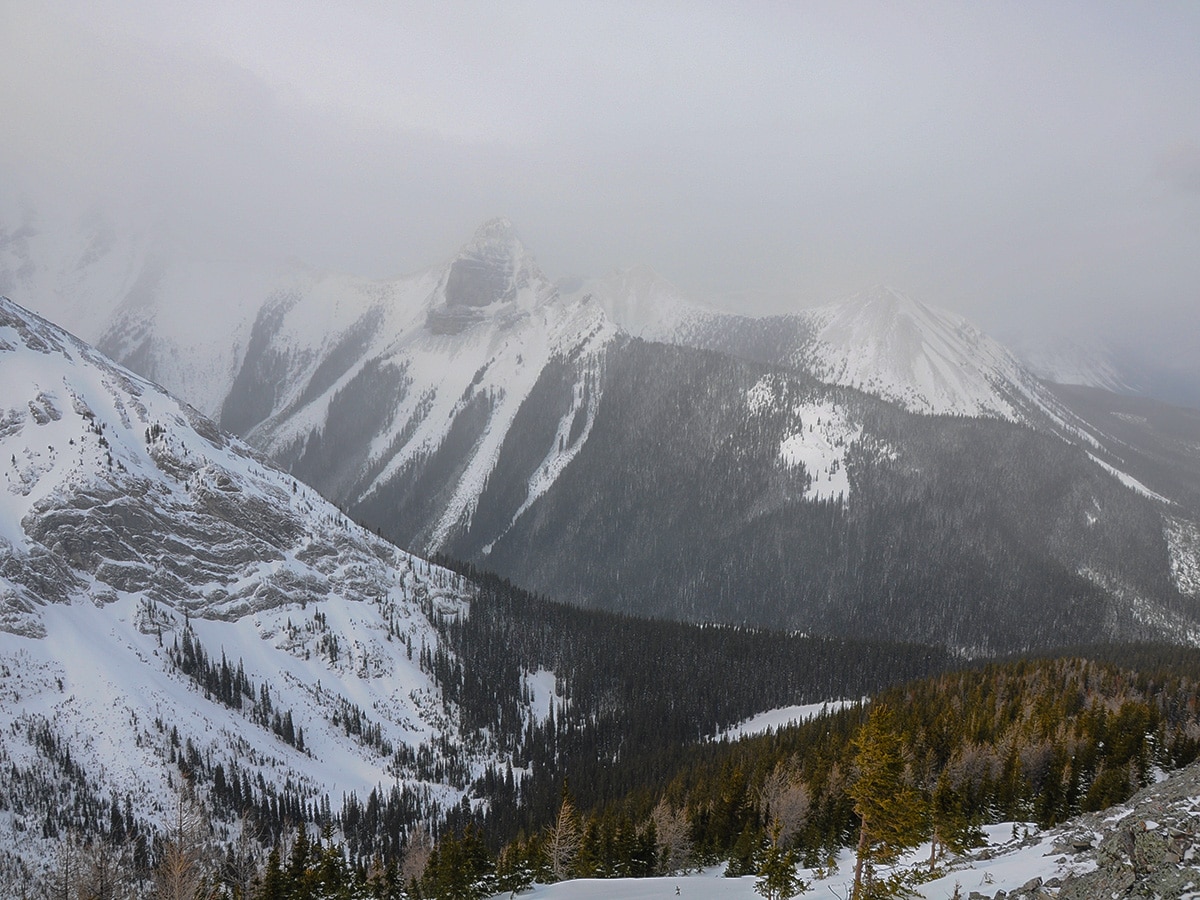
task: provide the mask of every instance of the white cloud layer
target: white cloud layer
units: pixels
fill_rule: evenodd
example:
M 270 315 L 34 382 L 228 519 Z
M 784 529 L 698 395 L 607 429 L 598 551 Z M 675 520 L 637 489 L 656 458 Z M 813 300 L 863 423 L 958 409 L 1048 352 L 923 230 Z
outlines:
M 780 312 L 885 281 L 1002 331 L 1013 323 L 1093 318 L 1100 327 L 1182 334 L 1200 318 L 1200 5 L 1174 4 L 518 3 L 140 2 L 75 4 L 19 1 L 0 5 L 0 192 L 10 200 L 118 203 L 208 252 L 296 256 L 317 266 L 381 276 L 438 263 L 490 215 L 510 216 L 552 277 L 648 262 L 694 297 L 728 307 Z

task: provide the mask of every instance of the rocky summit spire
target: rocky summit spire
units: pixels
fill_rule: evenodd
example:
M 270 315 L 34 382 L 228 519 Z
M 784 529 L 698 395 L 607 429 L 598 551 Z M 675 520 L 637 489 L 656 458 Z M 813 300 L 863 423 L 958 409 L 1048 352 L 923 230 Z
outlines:
M 474 324 L 487 319 L 506 321 L 529 310 L 554 290 L 521 241 L 512 223 L 507 218 L 494 218 L 484 223 L 450 263 L 442 289 L 444 299 L 429 311 L 429 327 L 437 333 L 457 333 Z
M 520 285 L 517 276 L 527 253 L 511 222 L 504 218 L 495 218 L 485 223 L 478 229 L 470 242 L 465 245 L 451 265 L 446 284 L 446 302 L 448 306 L 483 307 L 512 299 Z

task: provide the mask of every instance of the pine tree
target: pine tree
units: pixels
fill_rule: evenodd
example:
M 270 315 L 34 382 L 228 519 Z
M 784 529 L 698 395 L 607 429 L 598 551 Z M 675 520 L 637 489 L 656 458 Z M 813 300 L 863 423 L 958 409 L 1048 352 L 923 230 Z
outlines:
M 932 830 L 929 862 L 931 873 L 935 869 L 939 856 L 947 849 L 954 853 L 961 853 L 982 843 L 982 833 L 966 813 L 966 804 L 961 792 L 953 786 L 949 773 L 943 771 L 939 776 L 931 798 L 930 815 Z
M 771 842 L 764 852 L 757 872 L 758 876 L 754 890 L 766 900 L 789 900 L 808 889 L 808 885 L 799 878 L 796 871 L 797 855 L 794 849 L 785 849 L 781 837 L 781 828 L 777 825 L 773 828 Z
M 277 844 L 270 852 L 263 877 L 254 896 L 256 900 L 286 900 L 288 892 L 288 879 L 281 867 L 281 854 Z
M 854 810 L 860 821 L 860 832 L 851 900 L 863 900 L 890 894 L 893 885 L 876 881 L 875 874 L 877 866 L 894 862 L 904 850 L 919 843 L 925 830 L 926 814 L 920 793 L 906 782 L 906 767 L 901 736 L 898 732 L 893 711 L 884 703 L 875 706 L 853 742 L 857 776 L 847 791 L 854 802 Z

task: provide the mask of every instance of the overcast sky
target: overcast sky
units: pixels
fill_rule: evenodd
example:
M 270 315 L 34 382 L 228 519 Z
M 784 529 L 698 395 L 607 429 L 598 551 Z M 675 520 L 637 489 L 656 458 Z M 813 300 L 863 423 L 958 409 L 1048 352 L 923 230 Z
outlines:
M 647 262 L 697 300 L 749 311 L 786 311 L 885 282 L 1002 332 L 1014 322 L 1089 317 L 1110 328 L 1157 328 L 1196 348 L 1200 331 L 1200 3 L 757 3 L 379 3 L 125 0 L 119 3 L 0 0 L 0 190 L 37 201 L 47 193 L 115 198 L 166 219 L 186 242 L 296 258 L 320 267 L 382 277 L 446 260 L 486 217 L 508 215 L 551 278 Z

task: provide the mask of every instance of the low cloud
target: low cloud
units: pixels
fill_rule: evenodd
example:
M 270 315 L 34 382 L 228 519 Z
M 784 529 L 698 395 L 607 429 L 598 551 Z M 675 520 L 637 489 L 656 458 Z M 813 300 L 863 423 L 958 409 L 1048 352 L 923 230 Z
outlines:
M 1193 143 L 1182 143 L 1172 148 L 1161 157 L 1157 170 L 1158 176 L 1175 190 L 1181 193 L 1200 194 L 1200 145 Z
M 1192 128 L 1200 99 L 1192 42 L 1200 16 L 1195 6 L 1049 8 L 960 6 L 878 9 L 868 16 L 842 4 L 765 5 L 735 12 L 716 5 L 655 4 L 639 16 L 622 7 L 530 3 L 484 11 L 474 4 L 334 5 L 307 2 L 193 5 L 132 0 L 120 5 L 72 8 L 49 3 L 0 5 L 0 201 L 97 198 L 173 234 L 179 245 L 217 253 L 297 257 L 317 267 L 381 277 L 440 263 L 488 217 L 508 215 L 552 278 L 647 262 L 699 300 L 749 311 L 785 311 L 884 282 L 974 318 L 990 330 L 1054 322 L 1178 320 L 1193 306 L 1200 275 L 1195 207 L 1163 200 L 1161 186 L 1191 198 L 1200 188 L 1200 148 Z

